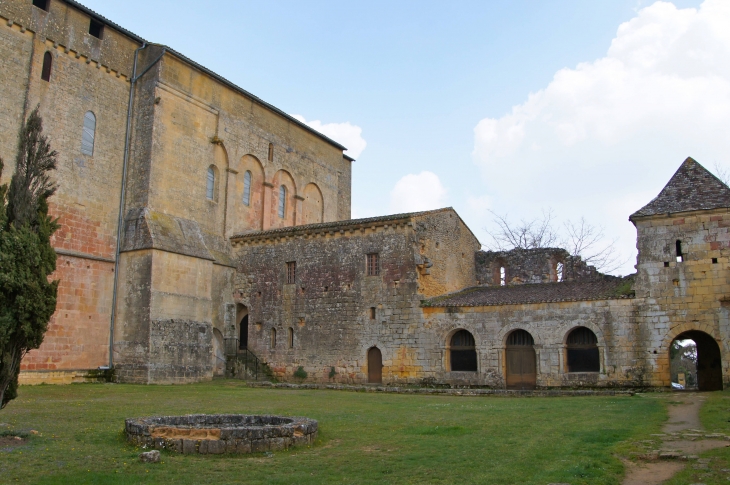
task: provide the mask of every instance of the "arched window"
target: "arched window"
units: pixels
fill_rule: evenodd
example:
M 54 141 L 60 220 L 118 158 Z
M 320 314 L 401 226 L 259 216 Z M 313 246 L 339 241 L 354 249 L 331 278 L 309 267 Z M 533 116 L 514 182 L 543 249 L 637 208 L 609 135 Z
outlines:
M 206 196 L 208 200 L 214 200 L 215 196 L 216 173 L 215 166 L 210 166 L 207 171 L 207 181 Z
M 290 349 L 294 347 L 294 332 L 293 328 L 290 327 L 288 330 L 288 346 Z
M 682 251 L 682 244 L 680 240 L 676 240 L 676 261 L 679 262 L 683 262 L 683 257 L 684 255 Z
M 93 155 L 95 139 L 95 134 L 96 120 L 95 116 L 91 111 L 87 111 L 84 116 L 84 122 L 82 136 L 82 141 L 81 152 L 86 155 L 91 156 Z
M 271 143 L 269 143 L 268 150 L 268 161 L 273 161 L 274 149 L 273 144 Z
M 451 371 L 458 371 L 477 372 L 477 357 L 475 347 L 475 341 L 473 335 L 469 332 L 465 330 L 459 330 L 452 336 L 450 344 L 450 361 Z
M 250 171 L 246 171 L 244 175 L 244 183 L 243 198 L 243 202 L 246 206 L 250 206 L 251 187 L 251 183 L 252 175 Z
M 596 335 L 589 329 L 585 327 L 578 327 L 569 334 L 567 340 L 567 362 L 568 372 L 600 372 L 600 361 Z
M 522 329 L 518 329 L 510 333 L 507 338 L 505 351 L 506 377 L 506 385 L 508 389 L 534 389 L 536 385 L 537 370 L 536 355 L 534 348 L 534 339 L 530 333 Z
M 42 67 L 41 79 L 45 81 L 49 82 L 50 80 L 52 65 L 52 54 L 47 51 L 44 55 Z
M 285 186 L 281 185 L 279 191 L 278 214 L 280 218 L 285 218 L 286 214 L 286 202 L 287 190 Z
M 270 338 L 270 346 L 273 350 L 276 346 L 276 329 L 274 328 L 271 329 Z

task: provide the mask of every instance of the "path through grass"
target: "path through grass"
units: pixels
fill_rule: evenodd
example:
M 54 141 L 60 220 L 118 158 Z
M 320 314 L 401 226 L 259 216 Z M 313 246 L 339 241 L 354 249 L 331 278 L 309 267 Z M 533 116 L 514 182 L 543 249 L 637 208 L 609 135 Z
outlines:
M 502 484 L 545 484 L 555 482 L 578 484 L 619 484 L 624 469 L 613 453 L 625 443 L 656 433 L 666 416 L 661 400 L 633 397 L 500 398 L 494 397 L 457 397 L 249 388 L 239 381 L 217 381 L 186 386 L 148 386 L 101 384 L 21 387 L 19 397 L 0 413 L 0 422 L 16 430 L 38 430 L 42 435 L 31 435 L 28 444 L 0 452 L 0 483 L 89 484 L 143 484 L 164 483 L 189 484 L 265 483 L 278 484 L 444 484 L 457 483 Z M 306 416 L 319 420 L 320 434 L 315 446 L 268 454 L 197 456 L 163 453 L 163 464 L 149 465 L 138 462 L 138 450 L 122 441 L 123 420 L 129 416 L 200 413 L 265 413 Z

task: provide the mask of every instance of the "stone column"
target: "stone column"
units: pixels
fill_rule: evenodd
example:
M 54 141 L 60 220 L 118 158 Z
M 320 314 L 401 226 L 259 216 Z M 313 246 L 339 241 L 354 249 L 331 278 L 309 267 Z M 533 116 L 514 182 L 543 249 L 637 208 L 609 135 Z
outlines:
M 262 230 L 268 230 L 271 226 L 272 199 L 272 190 L 274 187 L 274 185 L 268 182 L 263 183 L 264 188 L 263 207 L 263 217 Z
M 303 204 L 304 198 L 298 195 L 294 195 L 295 203 L 294 226 L 303 225 Z

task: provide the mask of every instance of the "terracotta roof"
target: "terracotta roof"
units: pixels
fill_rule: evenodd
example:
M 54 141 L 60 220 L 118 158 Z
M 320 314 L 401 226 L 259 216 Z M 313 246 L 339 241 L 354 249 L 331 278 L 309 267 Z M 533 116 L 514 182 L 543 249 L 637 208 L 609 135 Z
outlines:
M 375 217 L 337 221 L 285 227 L 260 231 L 254 231 L 233 235 L 230 239 L 232 240 L 254 238 L 265 236 L 281 235 L 301 233 L 332 229 L 333 230 L 345 227 L 377 224 L 383 222 L 407 220 L 413 217 L 437 213 L 445 211 L 455 211 L 450 207 L 427 211 L 396 214 Z
M 641 209 L 630 216 L 630 220 L 639 217 L 671 213 L 722 208 L 730 208 L 730 188 L 721 181 L 714 175 L 693 159 L 688 157 L 682 164 L 658 196 Z
M 633 297 L 633 277 L 616 277 L 606 276 L 600 279 L 589 281 L 529 284 L 501 286 L 484 286 L 468 288 L 459 292 L 423 301 L 422 306 L 435 307 L 465 307 L 526 304 L 628 298 Z

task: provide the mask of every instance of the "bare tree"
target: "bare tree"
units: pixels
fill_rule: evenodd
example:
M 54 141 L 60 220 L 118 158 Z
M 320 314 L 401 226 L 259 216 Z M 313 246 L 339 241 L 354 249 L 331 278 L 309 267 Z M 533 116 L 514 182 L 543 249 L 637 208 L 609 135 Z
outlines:
M 496 232 L 489 231 L 493 241 L 492 248 L 499 251 L 505 251 L 513 249 L 532 249 L 552 247 L 563 247 L 573 256 L 579 256 L 586 263 L 605 273 L 614 271 L 620 267 L 625 261 L 620 258 L 615 246 L 617 239 L 606 243 L 603 227 L 590 225 L 582 216 L 578 222 L 566 221 L 563 225 L 563 234 L 555 229 L 555 217 L 552 209 L 542 210 L 542 216 L 531 220 L 520 220 L 518 224 L 508 218 L 507 214 L 501 215 L 492 211 L 494 224 L 499 228 Z
M 531 249 L 549 247 L 559 244 L 560 239 L 558 233 L 554 230 L 553 225 L 554 216 L 552 210 L 550 209 L 542 211 L 542 217 L 529 220 L 522 219 L 518 224 L 508 219 L 508 214 L 500 215 L 495 212 L 490 210 L 494 217 L 493 221 L 500 229 L 496 232 L 491 234 L 494 244 L 495 249 L 502 251 L 518 248 L 523 249 Z
M 721 166 L 716 160 L 714 164 L 715 175 L 726 185 L 730 185 L 730 172 L 726 167 Z
M 620 259 L 620 255 L 616 251 L 615 244 L 618 239 L 616 238 L 607 243 L 604 242 L 604 234 L 602 226 L 594 226 L 588 223 L 583 216 L 577 223 L 567 220 L 564 224 L 566 235 L 564 241 L 565 249 L 573 256 L 580 256 L 584 262 L 595 267 L 599 271 L 606 273 L 614 271 L 621 267 L 625 261 Z

